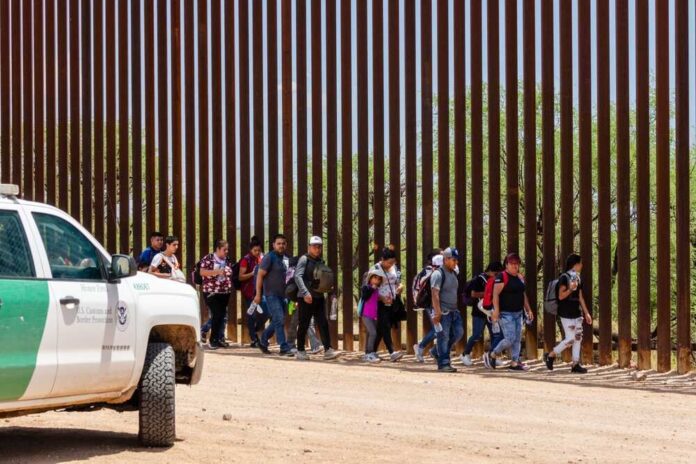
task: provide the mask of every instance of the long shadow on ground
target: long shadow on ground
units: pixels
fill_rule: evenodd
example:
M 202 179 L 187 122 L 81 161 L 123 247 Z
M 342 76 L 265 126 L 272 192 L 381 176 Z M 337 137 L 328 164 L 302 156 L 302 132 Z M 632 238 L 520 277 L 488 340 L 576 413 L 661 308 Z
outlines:
M 696 373 L 681 375 L 674 372 L 660 373 L 653 371 L 645 371 L 638 375 L 636 369 L 621 369 L 616 364 L 608 366 L 586 366 L 589 372 L 584 375 L 571 374 L 569 363 L 557 363 L 554 371 L 548 371 L 542 361 L 528 361 L 529 372 L 515 372 L 502 368 L 494 370 L 486 369 L 481 361 L 476 361 L 472 367 L 464 367 L 458 362 L 457 358 L 453 358 L 453 365 L 458 368 L 457 374 L 444 374 L 438 372 L 433 360 L 426 358 L 426 363 L 417 363 L 414 356 L 406 356 L 396 363 L 388 362 L 386 354 L 382 354 L 383 361 L 378 364 L 369 364 L 361 360 L 362 352 L 343 353 L 337 360 L 324 361 L 321 355 L 311 356 L 313 362 L 322 362 L 338 364 L 344 367 L 360 367 L 392 369 L 429 375 L 475 375 L 483 378 L 513 378 L 524 381 L 547 382 L 597 388 L 626 389 L 664 393 L 696 395 Z M 300 362 L 291 357 L 280 356 L 276 354 L 265 355 L 256 349 L 234 345 L 230 348 L 205 353 L 209 356 L 228 356 L 257 357 L 279 362 Z
M 0 462 L 7 463 L 15 463 L 50 464 L 89 459 L 93 457 L 117 454 L 124 451 L 154 453 L 165 451 L 168 448 L 147 448 L 139 446 L 137 434 L 132 434 L 73 428 L 25 427 L 17 427 L 11 426 L 0 428 Z

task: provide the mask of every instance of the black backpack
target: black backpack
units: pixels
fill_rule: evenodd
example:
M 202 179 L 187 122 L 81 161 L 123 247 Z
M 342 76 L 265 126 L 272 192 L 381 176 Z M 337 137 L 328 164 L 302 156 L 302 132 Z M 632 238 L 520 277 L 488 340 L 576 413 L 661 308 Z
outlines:
M 487 276 L 484 274 L 479 274 L 464 284 L 463 291 L 461 294 L 461 301 L 464 306 L 474 306 L 479 299 L 472 297 L 473 288 L 475 284 L 478 279 L 483 279 L 484 283 L 484 289 L 487 282 Z
M 430 275 L 423 283 L 415 299 L 415 303 L 416 307 L 421 308 L 428 308 L 432 306 L 432 295 L 431 280 L 436 271 L 442 273 L 443 282 L 445 277 L 442 268 L 439 268 Z
M 202 285 L 203 283 L 203 279 L 201 273 L 200 275 L 201 264 L 201 260 L 199 260 L 199 261 L 195 263 L 194 268 L 191 274 L 191 281 L 196 285 Z
M 299 290 L 294 278 L 295 269 L 299 260 L 299 257 L 291 257 L 288 262 L 288 267 L 286 271 L 286 278 L 285 295 L 288 300 L 293 301 L 298 301 L 298 292 Z
M 240 264 L 241 260 L 236 262 L 231 266 L 232 274 L 231 278 L 232 284 L 235 290 L 241 290 L 242 286 L 243 286 L 243 282 L 241 282 L 239 278 L 240 274 Z

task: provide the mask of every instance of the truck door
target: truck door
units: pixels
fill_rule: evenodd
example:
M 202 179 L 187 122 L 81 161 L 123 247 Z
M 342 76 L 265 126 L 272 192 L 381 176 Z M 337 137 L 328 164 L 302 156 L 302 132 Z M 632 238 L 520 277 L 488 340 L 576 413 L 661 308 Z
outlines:
M 107 260 L 94 243 L 71 219 L 46 212 L 34 211 L 32 214 L 44 245 L 51 275 L 49 283 L 58 314 L 57 324 L 58 328 L 58 370 L 51 396 L 65 396 L 120 391 L 128 385 L 135 362 L 135 324 L 130 321 L 133 315 L 131 292 L 107 281 Z
M 32 250 L 25 225 L 27 219 L 18 207 L 0 210 L 0 401 L 8 401 L 40 398 L 50 394 L 56 374 L 56 315 L 51 303 L 48 282 L 39 279 L 42 272 L 41 261 L 37 255 L 41 248 Z

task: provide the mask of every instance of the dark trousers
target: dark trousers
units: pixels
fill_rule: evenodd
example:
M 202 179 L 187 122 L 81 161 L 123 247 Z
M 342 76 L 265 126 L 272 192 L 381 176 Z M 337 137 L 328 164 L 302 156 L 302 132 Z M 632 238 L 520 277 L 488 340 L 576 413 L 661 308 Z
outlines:
M 391 334 L 391 309 L 384 306 L 381 301 L 378 305 L 377 336 L 374 347 L 378 349 L 380 342 L 383 340 L 387 349 L 390 354 L 394 352 L 393 344 Z
M 217 293 L 219 294 L 211 294 L 206 297 L 206 303 L 210 311 L 212 320 L 211 337 L 211 342 L 224 342 L 224 323 L 227 312 L 227 308 L 230 296 L 230 294 Z M 220 338 L 222 333 L 223 334 L 222 339 Z
M 263 313 L 259 313 L 256 311 L 251 315 L 247 315 L 247 326 L 249 333 L 251 342 L 258 342 L 259 338 L 258 333 L 264 329 L 266 323 L 269 318 L 268 313 L 264 307 Z M 244 305 L 243 310 L 247 311 L 253 300 L 247 300 L 245 297 L 243 301 Z M 264 306 L 262 303 L 262 307 Z
M 472 316 L 472 334 L 468 340 L 464 351 L 464 355 L 470 355 L 476 343 L 483 338 L 484 330 L 487 329 L 491 340 L 491 347 L 494 348 L 500 340 L 500 338 L 497 334 L 494 336 L 491 323 L 485 317 Z
M 325 309 L 325 299 L 313 297 L 313 300 L 311 304 L 306 303 L 303 299 L 299 300 L 298 309 L 297 350 L 301 351 L 305 351 L 305 344 L 307 332 L 312 318 L 314 316 L 315 323 L 319 328 L 322 341 L 325 351 L 331 348 L 331 342 L 329 332 L 329 327 Z

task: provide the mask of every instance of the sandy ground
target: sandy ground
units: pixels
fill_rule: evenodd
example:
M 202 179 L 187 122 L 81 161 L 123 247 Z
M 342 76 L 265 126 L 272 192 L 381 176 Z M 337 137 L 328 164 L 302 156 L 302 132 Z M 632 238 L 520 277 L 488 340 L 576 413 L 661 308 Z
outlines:
M 264 356 L 251 349 L 232 348 L 208 354 L 203 380 L 197 387 L 177 387 L 177 443 L 170 449 L 146 449 L 137 447 L 137 412 L 118 413 L 110 410 L 91 412 L 54 412 L 0 421 L 0 462 L 58 463 L 80 461 L 107 463 L 264 462 L 450 462 L 467 459 L 471 462 L 550 462 L 555 463 L 614 462 L 696 462 L 696 377 L 650 374 L 645 381 L 635 381 L 630 372 L 612 368 L 593 368 L 586 377 L 571 376 L 565 367 L 548 374 L 540 363 L 532 363 L 532 372 L 485 371 L 480 365 L 452 374 L 439 374 L 432 363 L 416 364 L 411 356 L 396 364 L 364 365 L 355 354 L 329 363 L 317 358 L 305 363 L 276 356 Z M 222 420 L 225 413 L 232 414 L 232 421 Z

